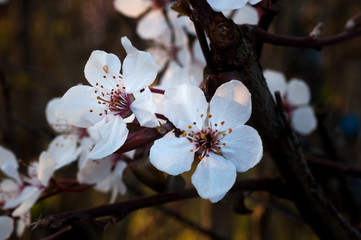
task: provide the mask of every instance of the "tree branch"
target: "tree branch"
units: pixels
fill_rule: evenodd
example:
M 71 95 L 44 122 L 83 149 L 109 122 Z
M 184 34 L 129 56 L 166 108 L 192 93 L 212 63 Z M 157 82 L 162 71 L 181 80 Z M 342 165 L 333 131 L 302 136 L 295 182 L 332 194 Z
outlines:
M 346 30 L 336 35 L 328 37 L 322 39 L 318 39 L 310 37 L 291 37 L 275 34 L 270 33 L 254 25 L 243 25 L 239 27 L 252 39 L 257 39 L 262 41 L 262 42 L 280 46 L 287 46 L 301 48 L 312 48 L 320 51 L 323 47 L 336 44 L 342 42 L 352 39 L 361 35 L 361 29 L 354 29 Z
M 222 14 L 213 11 L 204 0 L 190 0 L 194 9 L 200 11 L 200 16 L 198 20 L 202 25 L 209 38 L 213 55 L 213 61 L 217 61 L 217 72 L 222 73 L 232 71 L 238 71 L 244 84 L 245 84 L 252 94 L 252 109 L 253 109 L 251 121 L 260 134 L 264 144 L 270 149 L 273 158 L 278 168 L 288 187 L 292 192 L 293 200 L 301 214 L 321 238 L 330 240 L 347 239 L 361 239 L 360 233 L 347 222 L 335 209 L 327 200 L 323 192 L 318 186 L 313 177 L 302 154 L 299 154 L 299 147 L 297 143 L 287 130 L 286 123 L 279 112 L 269 91 L 262 73 L 262 69 L 258 62 L 257 57 L 245 36 L 244 29 L 239 29 L 233 22 L 226 18 Z
M 141 197 L 136 199 L 114 204 L 108 204 L 106 205 L 88 209 L 51 215 L 37 221 L 35 225 L 37 227 L 52 229 L 60 229 L 77 221 L 84 218 L 96 218 L 105 216 L 114 215 L 118 218 L 123 219 L 128 214 L 136 210 L 144 208 L 156 206 L 161 204 L 168 203 L 185 199 L 197 197 L 198 195 L 196 190 L 192 188 L 173 193 L 166 193 L 145 197 Z M 285 188 L 284 184 L 278 179 L 261 179 L 257 180 L 246 180 L 237 182 L 229 192 L 235 191 L 246 190 L 248 191 L 263 190 L 271 192 L 279 196 L 287 196 L 288 191 Z

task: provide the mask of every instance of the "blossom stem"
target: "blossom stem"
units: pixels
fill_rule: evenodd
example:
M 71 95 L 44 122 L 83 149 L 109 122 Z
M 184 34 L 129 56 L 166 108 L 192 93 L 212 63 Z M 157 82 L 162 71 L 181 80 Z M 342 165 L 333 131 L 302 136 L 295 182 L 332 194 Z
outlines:
M 155 93 L 164 95 L 165 91 L 160 89 L 154 88 L 149 88 L 152 93 Z

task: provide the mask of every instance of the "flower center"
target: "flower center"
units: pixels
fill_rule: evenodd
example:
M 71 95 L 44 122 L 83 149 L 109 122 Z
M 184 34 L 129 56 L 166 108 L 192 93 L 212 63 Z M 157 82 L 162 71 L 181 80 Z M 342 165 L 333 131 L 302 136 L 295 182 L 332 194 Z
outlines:
M 193 124 L 188 126 L 189 130 L 184 132 L 182 136 L 187 137 L 190 142 L 194 143 L 194 148 L 190 149 L 191 152 L 196 152 L 200 153 L 199 158 L 201 160 L 205 157 L 209 157 L 209 153 L 221 154 L 221 148 L 227 144 L 222 141 L 224 137 L 232 132 L 232 129 L 230 128 L 226 131 L 219 131 L 217 128 L 224 125 L 225 121 L 218 124 L 216 123 L 212 125 L 206 126 L 200 130 L 196 128 L 197 123 L 193 121 Z M 206 122 L 209 122 L 209 118 L 211 118 L 211 114 L 208 114 L 208 118 Z M 205 115 L 201 114 L 201 118 Z

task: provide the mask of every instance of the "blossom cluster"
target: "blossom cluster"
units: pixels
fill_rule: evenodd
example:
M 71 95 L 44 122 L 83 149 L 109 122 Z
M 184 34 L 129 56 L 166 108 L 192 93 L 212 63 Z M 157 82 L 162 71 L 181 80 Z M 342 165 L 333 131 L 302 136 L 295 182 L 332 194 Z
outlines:
M 51 99 L 46 108 L 46 119 L 57 135 L 50 143 L 47 150 L 41 153 L 38 160 L 27 166 L 27 174 L 19 173 L 19 166 L 16 156 L 9 150 L 0 146 L 0 169 L 8 177 L 0 182 L 0 202 L 2 209 L 7 211 L 7 216 L 0 216 L 0 239 L 6 239 L 13 232 L 15 221 L 17 226 L 17 234 L 21 235 L 25 228 L 30 222 L 30 209 L 43 195 L 47 188 L 57 184 L 54 173 L 65 166 L 77 161 L 77 183 L 91 185 L 98 191 L 111 193 L 110 202 L 115 202 L 118 194 L 126 193 L 126 187 L 122 179 L 124 170 L 128 167 L 128 161 L 134 158 L 134 150 L 126 153 L 118 150 L 126 143 L 131 131 L 128 124 L 135 123 L 141 127 L 161 129 L 165 122 L 169 123 L 175 128 L 153 143 L 149 151 L 149 161 L 156 169 L 171 175 L 178 175 L 188 171 L 192 171 L 191 183 L 201 197 L 214 203 L 220 201 L 234 185 L 238 172 L 244 172 L 253 167 L 261 160 L 263 153 L 262 142 L 257 130 L 246 124 L 252 113 L 251 93 L 241 81 L 234 79 L 219 86 L 209 103 L 200 87 L 205 63 L 197 40 L 190 49 L 189 35 L 194 36 L 195 32 L 188 17 L 179 17 L 170 10 L 170 1 L 160 1 L 132 0 L 134 1 L 114 0 L 114 7 L 128 17 L 140 17 L 137 28 L 140 37 L 153 43 L 146 51 L 141 51 L 134 47 L 127 37 L 122 37 L 121 42 L 127 54 L 122 63 L 116 55 L 98 50 L 92 52 L 85 66 L 84 73 L 89 85 L 79 85 L 71 87 L 61 98 Z M 283 79 L 282 74 L 266 70 L 264 74 L 271 91 L 279 90 L 284 97 L 295 129 L 302 134 L 309 134 L 315 127 L 315 120 L 304 119 L 313 115 L 313 111 L 308 105 L 310 100 L 308 87 L 301 80 L 291 80 L 287 86 L 284 79 L 281 83 L 276 83 L 277 76 Z M 258 20 L 257 11 L 245 3 L 256 4 L 260 0 L 244 1 L 207 1 L 214 10 L 224 11 L 242 8 L 232 14 L 233 20 L 238 23 L 256 24 Z M 198 165 L 192 169 L 194 161 Z

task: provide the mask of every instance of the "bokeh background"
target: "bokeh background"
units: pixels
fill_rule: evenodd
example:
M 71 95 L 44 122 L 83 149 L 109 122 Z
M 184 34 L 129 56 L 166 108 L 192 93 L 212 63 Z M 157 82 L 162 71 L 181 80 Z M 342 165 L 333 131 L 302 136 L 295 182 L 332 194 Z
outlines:
M 50 99 L 62 96 L 70 87 L 80 83 L 87 84 L 83 72 L 85 64 L 92 51 L 98 49 L 113 53 L 123 59 L 125 55 L 120 42 L 121 36 L 127 36 L 139 50 L 148 46 L 135 33 L 137 19 L 126 18 L 114 9 L 113 1 L 93 0 L 10 0 L 0 5 L 0 144 L 14 151 L 24 164 L 36 159 L 54 136 L 45 119 L 45 106 Z M 361 168 L 360 150 L 361 140 L 359 128 L 361 113 L 361 37 L 326 47 L 322 51 L 265 45 L 261 60 L 262 66 L 283 72 L 288 78 L 295 77 L 303 79 L 310 85 L 312 92 L 312 102 L 318 114 L 323 131 L 317 131 L 307 138 L 301 137 L 307 155 L 320 156 L 331 161 L 337 161 Z M 253 212 L 249 214 L 236 214 L 234 198 L 227 198 L 221 203 L 214 205 L 199 198 L 174 203 L 159 207 L 136 211 L 117 224 L 111 225 L 101 239 L 213 239 L 210 235 L 198 230 L 197 226 L 211 230 L 218 236 L 228 239 L 256 240 L 261 239 L 318 239 L 308 225 L 304 222 L 291 202 L 278 199 L 265 192 L 246 194 L 245 206 Z M 270 28 L 271 32 L 292 36 L 307 36 L 319 22 L 325 23 L 321 37 L 334 35 L 342 31 L 347 20 L 361 12 L 361 2 L 357 0 L 338 1 L 334 0 L 316 1 L 312 0 L 300 1 L 284 0 L 282 9 Z M 358 179 L 321 170 L 315 166 L 314 173 L 325 189 L 330 199 L 353 224 L 360 226 L 361 183 Z M 90 190 L 82 193 L 67 193 L 52 197 L 36 205 L 32 212 L 33 220 L 49 214 L 106 204 L 109 200 L 109 195 Z M 239 174 L 238 178 L 277 177 L 277 171 L 266 151 L 263 160 L 255 168 L 244 174 Z M 125 177 L 129 187 L 127 195 L 119 197 L 119 201 L 133 198 L 141 194 L 153 194 L 153 190 L 142 186 L 130 170 L 126 170 Z M 27 230 L 21 239 L 38 239 L 53 234 L 45 229 Z M 97 239 L 96 228 L 92 225 L 79 226 L 89 239 Z M 61 170 L 57 175 L 61 177 L 75 177 L 76 165 Z M 184 178 L 188 187 L 191 174 L 185 174 Z M 325 138 L 331 139 L 331 151 L 325 143 Z M 139 162 L 146 164 L 147 159 L 140 157 Z

